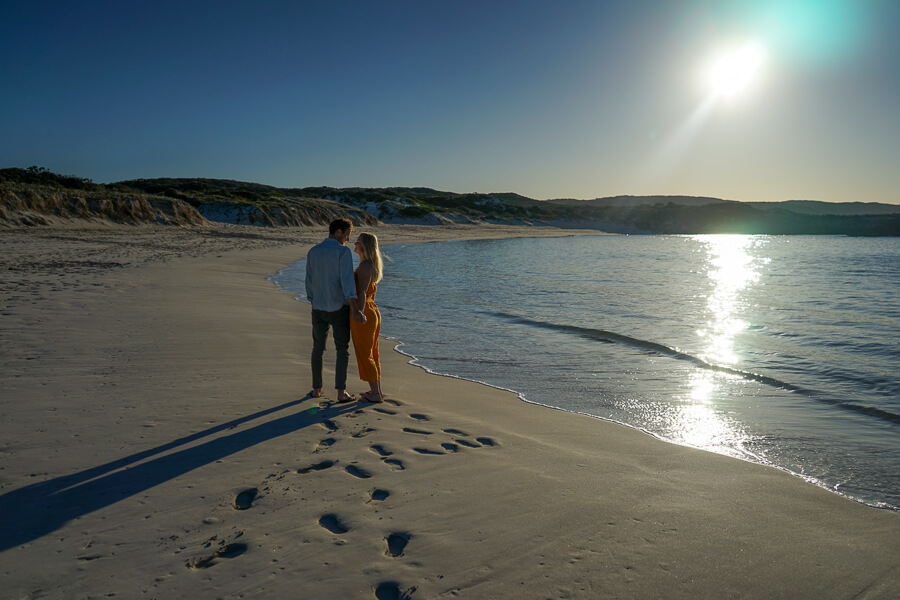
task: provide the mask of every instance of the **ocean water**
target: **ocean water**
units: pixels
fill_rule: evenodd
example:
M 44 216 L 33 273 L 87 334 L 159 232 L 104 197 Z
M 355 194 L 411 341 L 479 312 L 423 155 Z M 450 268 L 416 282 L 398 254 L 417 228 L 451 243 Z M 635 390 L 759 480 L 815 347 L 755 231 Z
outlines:
M 898 510 L 900 497 L 900 239 L 827 236 L 700 235 L 696 236 L 590 236 L 467 241 L 387 246 L 389 257 L 376 299 L 383 313 L 383 334 L 402 343 L 399 349 L 428 371 L 473 380 L 517 392 L 526 401 L 603 418 L 643 430 L 662 439 L 781 468 L 816 484 L 870 505 Z M 283 289 L 302 295 L 304 265 L 302 260 L 272 277 Z M 385 374 L 385 389 L 390 391 L 390 374 Z

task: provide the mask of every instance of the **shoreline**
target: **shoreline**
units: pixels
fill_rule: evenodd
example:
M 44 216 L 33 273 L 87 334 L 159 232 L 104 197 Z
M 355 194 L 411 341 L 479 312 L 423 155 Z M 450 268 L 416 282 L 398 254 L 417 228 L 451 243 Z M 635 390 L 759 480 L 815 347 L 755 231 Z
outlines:
M 380 336 L 394 345 L 393 350 L 405 357 L 410 359 L 407 364 L 421 369 L 430 375 L 465 381 L 485 386 L 498 391 L 512 393 L 521 402 L 547 409 L 597 420 L 627 428 L 648 436 L 660 442 L 709 453 L 763 467 L 775 469 L 843 499 L 873 509 L 900 514 L 900 509 L 883 502 L 873 503 L 836 491 L 830 486 L 813 477 L 803 475 L 772 463 L 764 462 L 743 456 L 719 452 L 698 446 L 694 446 L 667 439 L 653 432 L 628 423 L 597 415 L 542 403 L 528 399 L 523 393 L 511 388 L 506 388 L 483 381 L 468 378 L 450 373 L 442 373 L 416 362 L 419 358 L 412 354 L 407 353 L 399 349 L 403 342 L 386 336 Z
M 669 443 L 615 423 L 520 401 L 516 395 L 467 381 L 433 376 L 395 352 L 384 356 L 385 390 L 396 405 L 321 405 L 303 397 L 308 387 L 308 307 L 265 279 L 325 236 L 317 227 L 293 232 L 291 240 L 275 240 L 241 229 L 237 238 L 211 241 L 193 233 L 149 231 L 146 245 L 133 229 L 113 243 L 87 229 L 72 228 L 71 235 L 46 232 L 5 237 L 0 372 L 8 383 L 2 404 L 4 445 L 0 454 L 0 504 L 4 508 L 3 539 L 23 539 L 2 552 L 5 587 L 13 597 L 93 597 L 112 593 L 127 597 L 285 597 L 300 592 L 323 597 L 374 598 L 407 593 L 413 598 L 625 597 L 888 598 L 900 593 L 900 520 L 897 515 L 858 504 L 775 469 Z M 435 230 L 397 232 L 426 239 Z

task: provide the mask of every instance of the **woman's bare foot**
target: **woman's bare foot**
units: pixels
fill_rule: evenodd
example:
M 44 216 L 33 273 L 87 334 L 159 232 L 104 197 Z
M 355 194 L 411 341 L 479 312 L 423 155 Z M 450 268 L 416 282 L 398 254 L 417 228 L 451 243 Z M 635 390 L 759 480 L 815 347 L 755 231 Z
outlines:
M 312 398 L 318 398 L 322 397 L 323 393 L 321 388 L 318 388 L 311 390 L 308 395 Z
M 365 392 L 360 395 L 360 400 L 373 403 L 382 403 L 384 400 L 383 395 L 379 394 L 375 392 L 369 391 L 370 392 Z

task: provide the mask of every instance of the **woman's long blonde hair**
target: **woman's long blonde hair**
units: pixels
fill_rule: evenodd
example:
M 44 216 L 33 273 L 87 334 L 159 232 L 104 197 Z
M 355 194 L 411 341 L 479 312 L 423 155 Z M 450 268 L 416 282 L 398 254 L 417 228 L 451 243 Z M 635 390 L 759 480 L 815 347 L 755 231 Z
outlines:
M 363 251 L 363 260 L 369 260 L 374 268 L 374 282 L 377 283 L 382 280 L 383 261 L 377 238 L 374 234 L 363 232 L 358 235 Z

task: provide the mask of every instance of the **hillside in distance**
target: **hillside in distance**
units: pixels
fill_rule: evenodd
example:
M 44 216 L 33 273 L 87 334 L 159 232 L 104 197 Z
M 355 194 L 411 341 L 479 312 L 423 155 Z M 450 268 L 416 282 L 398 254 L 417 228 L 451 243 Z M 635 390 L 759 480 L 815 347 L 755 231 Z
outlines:
M 514 193 L 454 193 L 422 187 L 357 188 L 308 187 L 286 188 L 230 180 L 195 178 L 164 178 L 131 180 L 99 185 L 80 177 L 58 175 L 36 166 L 28 169 L 0 169 L 0 224 L 39 224 L 48 218 L 82 218 L 132 222 L 153 222 L 188 225 L 218 222 L 272 227 L 323 224 L 338 216 L 347 216 L 358 224 L 393 223 L 433 224 L 488 223 L 587 228 L 623 233 L 697 234 L 702 233 L 882 235 L 900 236 L 900 205 L 861 202 L 833 203 L 810 201 L 762 202 L 740 202 L 709 197 L 681 196 L 620 196 L 583 200 L 569 199 L 537 200 Z
M 684 196 L 664 196 L 619 196 L 598 198 L 591 200 L 558 199 L 548 201 L 572 207 L 583 205 L 597 207 L 611 207 L 646 206 L 674 204 L 684 206 L 701 206 L 710 204 L 731 203 L 751 206 L 760 210 L 779 209 L 787 210 L 799 214 L 822 215 L 860 215 L 897 214 L 900 210 L 900 205 L 874 202 L 830 202 L 806 200 L 793 200 L 777 202 L 741 202 L 710 197 Z
M 348 217 L 358 224 L 374 225 L 378 221 L 365 211 L 324 199 L 303 197 L 270 186 L 222 180 L 194 179 L 165 179 L 141 180 L 132 185 L 127 183 L 97 184 L 81 177 L 57 175 L 38 166 L 27 169 L 9 168 L 0 170 L 0 226 L 34 226 L 74 219 L 134 224 L 151 223 L 185 226 L 202 226 L 215 222 L 268 227 L 318 225 L 340 217 Z
M 895 214 L 900 210 L 900 206 L 894 204 L 878 203 L 848 202 L 835 203 L 805 200 L 792 200 L 777 203 L 771 202 L 751 202 L 750 205 L 765 210 L 773 208 L 778 208 L 801 214 L 826 215 L 862 215 Z

